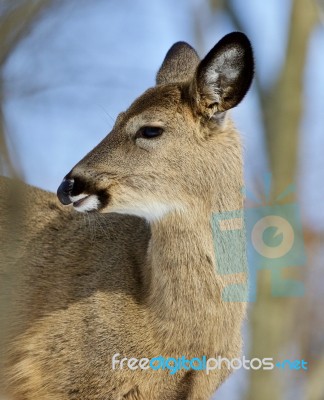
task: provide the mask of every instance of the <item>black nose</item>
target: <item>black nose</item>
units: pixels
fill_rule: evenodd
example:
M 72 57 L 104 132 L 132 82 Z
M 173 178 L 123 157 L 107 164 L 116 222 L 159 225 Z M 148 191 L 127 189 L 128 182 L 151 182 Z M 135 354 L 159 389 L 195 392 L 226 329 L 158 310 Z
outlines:
M 74 182 L 74 180 L 72 179 L 65 179 L 58 188 L 57 193 L 58 198 L 63 205 L 66 205 L 71 204 L 70 196 L 73 188 Z

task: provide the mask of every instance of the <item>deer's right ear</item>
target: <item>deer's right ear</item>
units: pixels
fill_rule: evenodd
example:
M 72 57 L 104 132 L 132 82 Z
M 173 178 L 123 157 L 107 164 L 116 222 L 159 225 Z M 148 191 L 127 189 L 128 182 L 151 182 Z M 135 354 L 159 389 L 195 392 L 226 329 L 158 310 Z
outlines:
M 188 44 L 184 42 L 177 42 L 170 48 L 157 74 L 156 81 L 156 85 L 174 83 L 178 82 L 187 81 L 193 78 L 196 69 L 198 65 L 200 60 L 195 50 Z
M 191 95 L 198 113 L 209 118 L 216 116 L 234 107 L 240 103 L 249 89 L 253 79 L 254 73 L 254 63 L 253 52 L 249 39 L 242 33 L 238 32 L 234 32 L 225 36 L 207 55 L 200 63 L 196 71 L 195 76 L 191 84 Z

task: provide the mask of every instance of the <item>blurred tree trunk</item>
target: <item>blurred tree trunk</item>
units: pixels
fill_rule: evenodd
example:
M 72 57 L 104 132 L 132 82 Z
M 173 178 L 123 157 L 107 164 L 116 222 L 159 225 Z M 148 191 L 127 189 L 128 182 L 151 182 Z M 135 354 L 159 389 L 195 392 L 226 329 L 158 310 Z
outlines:
M 7 0 L 2 1 L 0 15 L 0 36 L 1 40 L 0 53 L 0 173 L 7 172 L 14 176 L 14 169 L 10 160 L 5 138 L 6 136 L 5 119 L 3 109 L 4 95 L 3 69 L 8 59 L 22 39 L 27 35 L 36 19 L 40 16 L 41 12 L 51 5 L 52 0 Z
M 267 96 L 266 103 L 266 132 L 270 163 L 275 183 L 277 193 L 295 180 L 298 153 L 300 124 L 303 113 L 303 98 L 304 72 L 310 36 L 317 20 L 314 4 L 300 0 L 294 0 L 291 18 L 291 24 L 286 61 L 279 79 L 270 96 Z
M 302 0 L 294 0 L 292 9 L 290 30 L 286 60 L 279 78 L 270 95 L 263 96 L 265 103 L 265 130 L 270 164 L 273 177 L 273 192 L 274 196 L 280 193 L 290 184 L 296 181 L 297 162 L 299 147 L 299 136 L 301 121 L 303 114 L 303 91 L 304 73 L 310 36 L 313 30 L 316 20 L 316 14 L 314 4 Z M 291 340 L 294 331 L 293 326 L 298 307 L 302 306 L 302 299 L 282 298 L 272 297 L 268 290 L 271 286 L 269 272 L 261 271 L 258 281 L 258 298 L 251 312 L 251 344 L 250 355 L 256 357 L 271 357 L 278 360 L 285 358 L 286 346 Z M 285 382 L 277 369 L 272 371 L 255 371 L 251 374 L 249 390 L 246 397 L 249 400 L 282 400 L 284 396 L 284 390 Z M 288 202 L 296 199 L 287 198 Z
M 322 310 L 324 299 L 324 291 L 315 289 L 324 281 L 324 267 L 323 258 L 317 256 L 323 254 L 324 244 L 324 232 L 320 234 L 309 229 L 305 229 L 304 234 L 305 242 L 308 254 L 308 268 L 312 270 L 308 274 L 306 283 L 309 294 L 298 314 L 298 323 L 299 331 L 298 338 L 301 345 L 301 355 L 307 360 L 311 360 L 310 368 L 307 374 L 307 385 L 305 389 L 305 399 L 310 400 L 324 400 L 324 351 L 323 340 L 324 314 Z M 298 370 L 294 379 L 298 379 Z

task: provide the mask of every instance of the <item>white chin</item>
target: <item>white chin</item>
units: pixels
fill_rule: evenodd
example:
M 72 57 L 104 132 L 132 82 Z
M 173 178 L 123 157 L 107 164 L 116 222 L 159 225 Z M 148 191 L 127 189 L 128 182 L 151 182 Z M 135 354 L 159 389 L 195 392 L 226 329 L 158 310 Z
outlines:
M 97 196 L 95 195 L 84 195 L 84 197 L 79 198 L 77 201 L 73 202 L 73 206 L 76 211 L 81 212 L 87 212 L 95 210 L 97 210 L 100 204 L 100 202 Z
M 160 219 L 165 215 L 174 209 L 173 207 L 163 203 L 154 201 L 144 203 L 137 206 L 133 205 L 133 207 L 117 208 L 118 207 L 112 208 L 111 207 L 111 211 L 121 214 L 134 215 L 145 219 L 149 222 L 153 222 Z

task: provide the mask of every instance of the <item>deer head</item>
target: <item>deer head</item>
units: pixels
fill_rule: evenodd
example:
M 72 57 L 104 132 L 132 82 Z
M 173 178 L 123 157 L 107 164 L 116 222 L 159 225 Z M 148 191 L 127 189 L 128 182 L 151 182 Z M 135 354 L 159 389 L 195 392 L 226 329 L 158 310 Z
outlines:
M 152 221 L 173 210 L 184 210 L 202 206 L 209 210 L 240 206 L 240 191 L 242 184 L 242 170 L 240 141 L 231 121 L 227 116 L 227 111 L 239 104 L 247 92 L 253 79 L 254 65 L 252 49 L 249 41 L 245 35 L 236 31 L 224 37 L 201 62 L 194 48 L 183 42 L 178 42 L 169 50 L 157 75 L 156 86 L 149 89 L 132 104 L 127 111 L 120 113 L 111 132 L 67 174 L 58 190 L 58 196 L 61 202 L 66 205 L 72 203 L 76 211 L 86 212 L 97 210 L 104 213 L 111 212 L 136 215 Z

